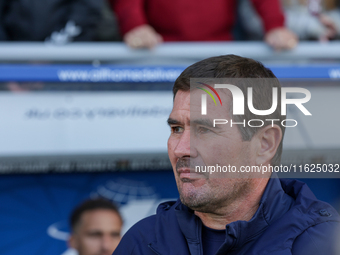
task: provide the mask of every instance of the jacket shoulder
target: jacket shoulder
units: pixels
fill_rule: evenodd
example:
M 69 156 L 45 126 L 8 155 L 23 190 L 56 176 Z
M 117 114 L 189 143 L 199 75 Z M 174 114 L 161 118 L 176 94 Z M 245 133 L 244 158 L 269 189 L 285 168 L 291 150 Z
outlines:
M 141 254 L 150 254 L 155 255 L 150 248 L 149 249 L 150 244 L 156 241 L 158 236 L 161 234 L 160 223 L 162 226 L 169 221 L 169 217 L 172 218 L 174 214 L 171 209 L 175 206 L 177 202 L 173 201 L 169 201 L 160 204 L 157 209 L 157 214 L 147 217 L 141 220 L 131 227 L 124 235 L 117 248 L 113 254 L 116 255 L 125 254 L 123 255 L 130 254 L 138 255 Z
M 336 237 L 339 241 L 340 217 L 337 211 L 332 206 L 325 202 L 318 200 L 307 186 L 306 184 L 295 180 L 280 180 L 284 191 L 288 195 L 293 198 L 294 201 L 287 212 L 273 222 L 269 224 L 267 228 L 257 241 L 253 248 L 252 254 L 270 255 L 308 255 L 313 255 L 328 254 L 332 255 L 339 254 L 334 252 L 334 248 Z
M 128 254 L 148 254 L 148 249 L 146 249 L 148 245 L 154 238 L 155 233 L 154 228 L 156 220 L 156 214 L 148 217 L 141 220 L 131 227 L 124 235 L 118 246 L 114 252 L 113 255 Z
M 340 246 L 337 241 L 340 240 L 340 222 L 334 221 L 328 221 L 313 226 L 307 229 L 300 235 L 296 238 L 292 246 L 292 255 L 316 255 L 325 254 L 334 255 L 340 253 Z

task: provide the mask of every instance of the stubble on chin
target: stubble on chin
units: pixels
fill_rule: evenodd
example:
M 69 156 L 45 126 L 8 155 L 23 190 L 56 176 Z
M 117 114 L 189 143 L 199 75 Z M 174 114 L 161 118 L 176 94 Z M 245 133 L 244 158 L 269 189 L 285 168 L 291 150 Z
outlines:
M 221 177 L 220 182 L 216 182 L 217 178 L 209 178 L 210 176 L 205 175 L 198 179 L 180 179 L 179 170 L 184 168 L 188 169 L 192 169 L 196 162 L 189 158 L 179 158 L 176 164 L 176 180 L 181 202 L 192 210 L 207 213 L 213 213 L 217 211 L 222 207 L 228 206 L 236 200 L 251 192 L 251 181 L 247 178 L 225 178 L 226 182 L 225 183 Z
M 181 202 L 192 210 L 204 213 L 215 213 L 223 207 L 227 207 L 237 200 L 245 196 L 251 191 L 251 184 L 249 179 L 244 178 L 237 181 L 233 183 L 232 187 L 226 188 L 226 190 L 220 189 L 212 190 L 208 188 L 209 184 L 198 187 L 194 187 L 192 184 L 183 182 L 180 180 L 177 181 L 181 183 L 177 183 Z M 182 186 L 187 185 L 187 188 Z M 208 182 L 210 180 L 205 180 Z

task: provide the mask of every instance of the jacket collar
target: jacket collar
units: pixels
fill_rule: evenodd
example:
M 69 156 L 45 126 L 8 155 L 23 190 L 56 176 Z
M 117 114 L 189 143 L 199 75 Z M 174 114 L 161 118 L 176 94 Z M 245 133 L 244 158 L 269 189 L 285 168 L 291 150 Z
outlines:
M 283 190 L 279 178 L 270 178 L 260 202 L 259 207 L 250 221 L 236 221 L 226 225 L 226 241 L 221 250 L 225 252 L 233 248 L 237 248 L 242 246 L 246 243 L 259 236 L 268 226 L 272 222 L 284 215 L 291 207 L 294 202 L 293 198 L 287 195 Z M 156 223 L 156 233 L 164 233 L 169 236 L 159 238 L 154 242 L 150 244 L 156 253 L 163 254 L 185 254 L 182 245 L 173 245 L 171 248 L 167 242 L 173 238 L 173 236 L 179 234 L 170 230 L 169 227 L 173 230 L 175 224 L 176 218 L 178 222 L 178 226 L 177 227 L 184 236 L 187 243 L 188 250 L 187 254 L 202 254 L 201 241 L 201 232 L 202 222 L 194 213 L 194 211 L 184 205 L 179 200 L 168 210 L 175 210 L 171 213 L 176 217 L 172 217 L 171 218 L 172 222 L 164 222 L 164 221 Z M 160 208 L 156 214 L 162 213 Z M 179 235 L 176 240 L 180 239 Z M 168 246 L 168 249 L 163 248 Z M 165 219 L 171 219 L 162 217 Z

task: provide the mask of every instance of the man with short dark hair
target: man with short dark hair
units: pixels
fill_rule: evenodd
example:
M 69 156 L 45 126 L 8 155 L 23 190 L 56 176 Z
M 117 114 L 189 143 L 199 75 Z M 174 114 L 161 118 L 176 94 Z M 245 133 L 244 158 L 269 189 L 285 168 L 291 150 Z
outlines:
M 177 79 L 174 86 L 174 104 L 168 120 L 171 132 L 168 142 L 168 153 L 173 169 L 180 197 L 177 202 L 167 202 L 160 205 L 157 210 L 157 214 L 139 222 L 127 232 L 114 254 L 208 254 L 216 254 L 247 255 L 251 254 L 298 255 L 336 254 L 333 248 L 335 233 L 340 224 L 340 218 L 336 210 L 326 203 L 317 200 L 305 184 L 295 180 L 279 179 L 270 172 L 246 172 L 241 170 L 266 166 L 268 169 L 279 164 L 282 151 L 282 139 L 285 130 L 282 121 L 281 108 L 274 105 L 281 105 L 280 84 L 272 72 L 257 61 L 233 55 L 227 55 L 202 60 L 187 68 Z M 245 107 L 245 103 L 238 105 L 241 92 L 253 100 Z M 246 108 L 242 114 L 234 114 L 236 108 Z M 217 172 L 218 166 L 232 170 Z M 211 100 L 206 100 L 207 94 L 211 95 Z M 229 90 L 214 89 L 229 87 Z M 260 111 L 266 114 L 253 114 Z M 244 102 L 248 101 L 246 96 Z
M 70 246 L 78 251 L 79 255 L 109 255 L 115 250 L 121 238 L 121 232 L 123 221 L 116 205 L 105 199 L 100 198 L 94 199 L 87 200 L 74 209 L 70 218 L 70 224 L 72 231 L 69 241 Z

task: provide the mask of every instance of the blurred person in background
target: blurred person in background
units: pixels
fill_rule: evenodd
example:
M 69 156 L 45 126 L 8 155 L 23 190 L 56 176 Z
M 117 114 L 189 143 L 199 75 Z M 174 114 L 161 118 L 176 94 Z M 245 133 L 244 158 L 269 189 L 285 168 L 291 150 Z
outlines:
M 328 41 L 332 39 L 340 39 L 340 21 L 339 0 L 281 0 L 284 10 L 286 18 L 285 23 L 286 27 L 292 31 L 298 36 L 300 40 L 311 40 Z M 253 40 L 261 40 L 265 33 L 262 27 L 262 21 L 249 0 L 241 0 L 240 5 L 239 12 L 242 24 L 248 39 Z
M 118 23 L 123 39 L 127 45 L 133 48 L 151 48 L 165 41 L 228 41 L 233 39 L 232 32 L 236 16 L 237 0 L 215 0 L 211 1 L 203 0 L 177 0 L 173 1 L 157 0 L 110 0 L 118 19 Z M 284 27 L 284 17 L 279 0 L 251 0 L 263 21 L 265 33 L 265 41 L 276 50 L 287 49 L 294 48 L 297 43 L 297 39 L 294 33 Z
M 111 255 L 120 242 L 123 222 L 122 218 L 118 210 L 117 206 L 112 203 L 108 200 L 101 198 L 93 199 L 87 200 L 75 208 L 70 217 L 70 224 L 72 231 L 69 241 L 69 246 L 77 250 L 79 255 Z
M 113 12 L 108 0 L 104 0 L 101 17 L 100 21 L 96 30 L 95 42 L 96 41 L 122 41 L 119 32 L 116 15 Z
M 96 34 L 96 30 L 102 16 L 103 0 L 72 0 L 68 1 L 58 0 L 0 0 L 0 41 L 49 41 L 61 44 L 73 41 L 91 41 L 95 39 Z

